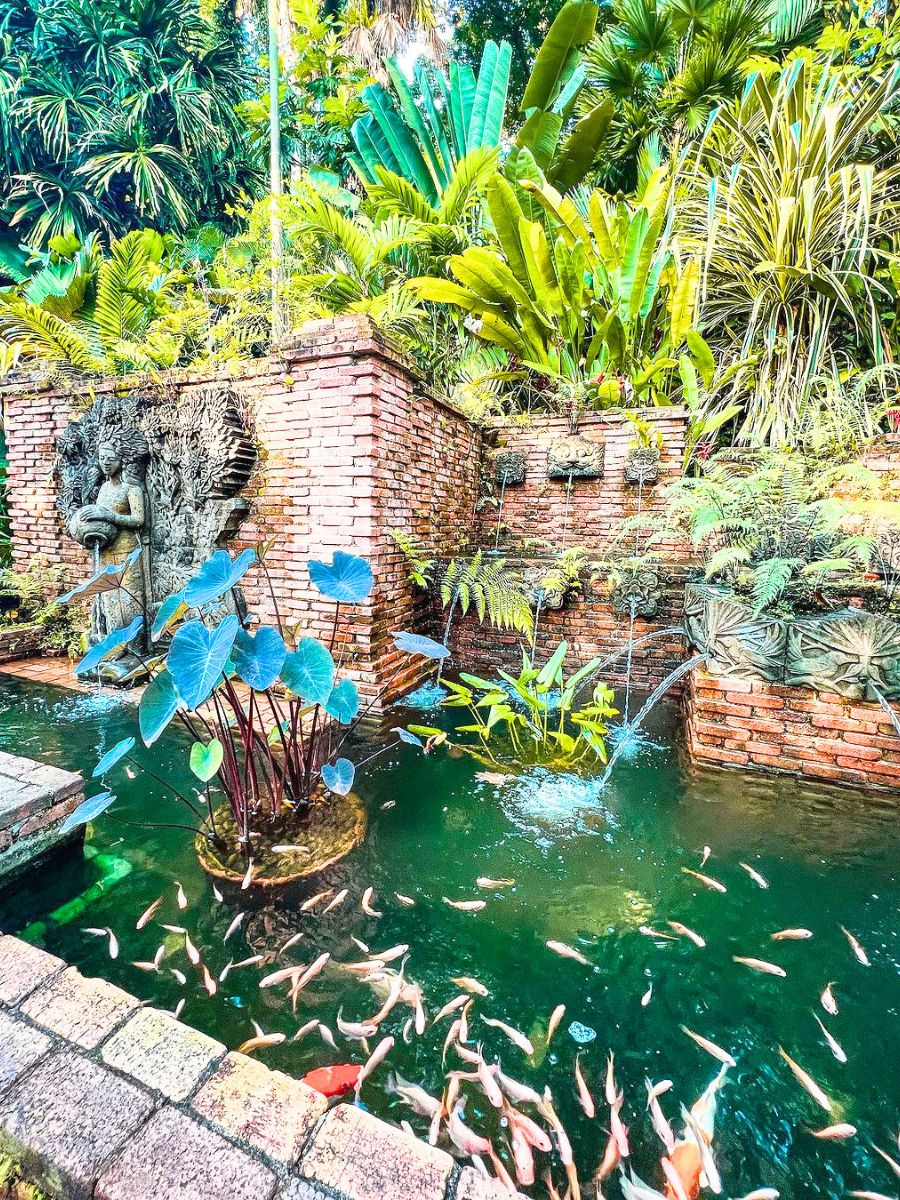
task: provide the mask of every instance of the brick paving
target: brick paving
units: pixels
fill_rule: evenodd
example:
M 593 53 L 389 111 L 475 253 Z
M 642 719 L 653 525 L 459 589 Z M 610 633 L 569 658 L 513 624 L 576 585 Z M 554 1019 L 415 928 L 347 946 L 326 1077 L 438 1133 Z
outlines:
M 166 1014 L 140 1007 L 134 998 L 102 980 L 88 979 L 50 954 L 8 935 L 0 938 L 0 1152 L 11 1155 L 25 1179 L 59 1200 L 436 1200 L 501 1200 L 510 1194 L 497 1183 L 488 1183 L 469 1167 L 459 1168 L 450 1156 L 346 1103 L 328 1110 L 325 1098 L 302 1083 L 238 1053 L 224 1055 L 224 1046 Z

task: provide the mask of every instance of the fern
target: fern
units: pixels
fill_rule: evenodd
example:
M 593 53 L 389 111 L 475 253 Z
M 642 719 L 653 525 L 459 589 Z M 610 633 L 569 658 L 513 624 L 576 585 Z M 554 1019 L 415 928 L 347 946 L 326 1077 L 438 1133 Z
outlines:
M 485 559 L 482 551 L 478 551 L 471 559 L 451 559 L 440 585 L 440 595 L 443 606 L 458 602 L 464 615 L 473 605 L 480 621 L 488 620 L 496 629 L 511 629 L 530 636 L 533 629 L 533 617 L 529 594 L 521 581 L 508 569 L 504 558 Z

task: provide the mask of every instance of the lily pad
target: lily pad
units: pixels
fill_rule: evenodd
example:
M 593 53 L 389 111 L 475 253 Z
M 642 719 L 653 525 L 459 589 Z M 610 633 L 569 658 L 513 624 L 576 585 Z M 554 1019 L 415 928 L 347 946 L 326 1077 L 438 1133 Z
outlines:
M 350 724 L 358 714 L 360 705 L 358 689 L 352 680 L 345 677 L 335 684 L 331 693 L 324 705 L 326 712 L 342 724 Z
M 330 599 L 344 603 L 358 603 L 367 598 L 371 591 L 374 581 L 372 570 L 366 560 L 360 557 L 336 551 L 331 564 L 310 560 L 308 566 L 311 580 L 321 593 Z
M 321 777 L 326 787 L 336 795 L 348 795 L 353 785 L 355 774 L 354 764 L 346 758 L 338 758 L 334 764 L 324 764 L 321 769 Z
M 94 670 L 111 654 L 133 640 L 139 632 L 143 624 L 143 615 L 137 615 L 127 628 L 114 631 L 90 649 L 88 653 L 74 668 L 75 675 L 85 674 Z
M 287 654 L 287 648 L 281 636 L 275 628 L 264 626 L 253 635 L 242 629 L 238 630 L 231 653 L 234 668 L 239 677 L 256 691 L 264 691 L 273 686 L 279 677 Z
M 216 738 L 205 744 L 198 742 L 193 743 L 190 754 L 190 768 L 194 775 L 203 783 L 209 782 L 218 772 L 223 761 L 224 753 L 222 743 Z
M 331 653 L 324 644 L 313 638 L 302 638 L 295 650 L 286 655 L 280 676 L 286 687 L 310 704 L 324 704 L 330 697 L 334 683 L 335 666 Z
M 219 599 L 240 581 L 252 565 L 256 558 L 256 552 L 252 549 L 246 549 L 234 561 L 226 550 L 216 551 L 203 565 L 195 576 L 189 581 L 184 590 L 185 601 L 191 608 L 198 608 L 206 604 Z
M 92 774 L 92 778 L 97 778 L 111 769 L 134 748 L 137 740 L 133 737 L 127 737 L 119 742 L 103 755 L 94 768 Z
M 171 721 L 178 709 L 180 702 L 171 676 L 168 670 L 162 670 L 146 687 L 140 701 L 138 715 L 140 734 L 145 745 L 149 747 L 156 741 Z
M 116 796 L 107 790 L 84 801 L 68 815 L 60 827 L 60 833 L 64 834 L 77 827 L 93 820 L 105 811 L 115 802 Z
M 167 660 L 167 666 L 179 695 L 189 709 L 194 710 L 210 696 L 226 664 L 239 628 L 238 618 L 231 613 L 216 628 L 209 630 L 199 618 L 188 622 L 177 631 L 172 641 Z
M 409 632 L 397 632 L 392 635 L 395 647 L 402 652 L 438 660 L 445 659 L 450 656 L 450 651 L 447 646 L 429 637 Z

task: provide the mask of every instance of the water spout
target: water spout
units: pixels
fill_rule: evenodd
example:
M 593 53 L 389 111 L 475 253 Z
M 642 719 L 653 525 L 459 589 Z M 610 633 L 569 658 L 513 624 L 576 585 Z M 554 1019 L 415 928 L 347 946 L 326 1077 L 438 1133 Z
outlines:
M 640 728 L 645 718 L 662 697 L 687 673 L 708 660 L 712 656 L 708 653 L 701 653 L 681 664 L 666 677 L 650 695 L 636 715 L 633 721 L 625 722 L 621 728 L 624 735 L 620 737 L 615 750 L 598 785 L 600 792 L 604 789 L 618 759 L 633 743 L 632 739 Z
M 894 710 L 890 702 L 871 680 L 867 680 L 869 689 L 873 692 L 879 702 L 889 717 L 894 728 L 898 735 L 900 735 L 900 718 Z
M 572 486 L 573 472 L 570 472 L 567 479 L 566 488 L 566 496 L 564 514 L 564 523 L 561 549 L 565 550 L 567 542 L 570 505 Z
M 507 478 L 505 471 L 501 480 L 501 485 L 498 509 L 498 513 L 493 551 L 494 553 L 498 553 L 504 502 Z

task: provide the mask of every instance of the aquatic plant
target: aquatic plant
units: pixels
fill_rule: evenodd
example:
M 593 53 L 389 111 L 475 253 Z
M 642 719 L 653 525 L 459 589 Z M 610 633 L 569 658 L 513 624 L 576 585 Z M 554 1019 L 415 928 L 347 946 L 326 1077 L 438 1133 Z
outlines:
M 356 766 L 347 756 L 349 740 L 358 723 L 384 693 L 390 681 L 365 704 L 353 680 L 339 670 L 346 638 L 340 624 L 343 610 L 366 602 L 375 581 L 366 560 L 337 551 L 330 562 L 309 561 L 311 583 L 335 607 L 330 637 L 327 642 L 287 628 L 279 616 L 277 626 L 260 625 L 252 631 L 238 585 L 257 560 L 256 551 L 247 548 L 233 560 L 226 550 L 217 550 L 181 590 L 160 604 L 148 634 L 154 649 L 143 663 L 151 677 L 138 706 L 138 729 L 145 746 L 152 746 L 176 719 L 190 735 L 189 766 L 202 788 L 205 816 L 195 797 L 178 796 L 200 822 L 196 829 L 221 864 L 234 866 L 236 861 L 264 858 L 273 842 L 287 842 L 307 828 L 312 817 L 329 796 L 347 797 L 354 785 Z M 87 676 L 125 644 L 133 649 L 142 617 L 126 629 L 118 630 L 93 647 L 75 668 L 76 675 Z M 95 766 L 92 777 L 104 780 L 132 753 L 136 739 L 130 736 L 111 748 Z M 413 634 L 397 633 L 394 640 L 400 651 L 439 659 L 448 652 L 436 642 Z M 62 599 L 86 598 L 109 588 L 122 587 L 123 573 L 103 572 Z M 70 826 L 93 819 L 115 802 L 115 795 L 110 791 L 86 800 L 69 818 Z M 227 803 L 217 809 L 213 786 Z
M 563 671 L 569 643 L 562 640 L 542 666 L 536 665 L 533 658 L 523 649 L 523 664 L 518 676 L 499 668 L 499 679 L 491 681 L 461 671 L 459 681 L 443 680 L 451 694 L 442 702 L 446 708 L 467 708 L 473 723 L 458 726 L 456 732 L 475 736 L 475 744 L 463 744 L 463 749 L 498 766 L 537 764 L 568 768 L 599 761 L 606 762 L 606 720 L 618 712 L 612 705 L 614 693 L 601 682 L 595 682 L 589 700 L 580 703 L 579 695 L 602 663 L 596 657 L 566 678 Z M 409 733 L 428 738 L 431 746 L 450 742 L 447 732 L 429 726 L 409 725 Z

